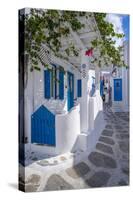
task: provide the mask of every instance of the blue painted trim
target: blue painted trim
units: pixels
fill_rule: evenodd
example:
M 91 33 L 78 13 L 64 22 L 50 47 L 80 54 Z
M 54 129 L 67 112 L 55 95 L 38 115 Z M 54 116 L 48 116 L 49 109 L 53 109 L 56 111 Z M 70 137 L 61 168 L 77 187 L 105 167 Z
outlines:
M 54 80 L 54 89 L 53 87 L 54 91 L 54 95 L 55 93 L 54 97 L 56 100 L 57 96 L 57 82 L 58 81 Z M 51 63 L 50 63 L 53 67 L 55 70 L 55 77 L 57 77 L 57 73 L 56 68 L 57 68 L 57 64 Z
M 44 96 L 46 99 L 50 99 L 50 71 L 48 70 L 44 70 L 44 87 L 45 93 L 44 91 Z
M 57 96 L 57 82 L 58 81 L 54 80 L 54 85 L 55 95 L 54 97 L 56 100 Z M 56 65 L 55 68 L 55 77 L 57 77 Z
M 44 94 L 44 98 L 49 99 L 52 97 L 55 99 L 57 98 L 57 81 L 55 80 L 54 79 L 52 83 L 52 76 L 53 74 L 56 78 L 57 74 L 56 69 L 56 65 L 54 64 L 52 64 L 54 70 L 53 71 L 51 70 L 44 70 L 44 92 L 45 90 Z M 54 93 L 52 93 L 52 88 L 53 86 Z
M 68 87 L 67 95 L 67 99 L 68 103 L 67 102 L 68 108 L 68 112 L 74 105 L 74 74 L 73 74 L 69 72 L 68 73 L 68 83 L 67 87 Z
M 64 72 L 65 71 L 61 70 L 59 72 L 59 99 L 63 100 L 64 98 Z
M 77 97 L 81 97 L 82 95 L 82 80 L 80 79 L 78 80 L 77 81 Z

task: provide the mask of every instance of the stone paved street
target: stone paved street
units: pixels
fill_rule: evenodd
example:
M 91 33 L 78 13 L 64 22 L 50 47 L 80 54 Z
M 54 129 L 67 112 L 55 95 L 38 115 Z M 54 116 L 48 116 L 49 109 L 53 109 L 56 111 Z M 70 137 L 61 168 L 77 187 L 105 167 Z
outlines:
M 106 121 L 106 125 L 105 128 L 101 134 L 94 150 L 88 155 L 83 156 L 78 163 L 74 163 L 74 154 L 73 157 L 73 166 L 68 167 L 65 163 L 68 159 L 64 156 L 60 156 L 60 159 L 63 163 L 60 167 L 57 160 L 54 161 L 54 166 L 50 165 L 48 161 L 44 160 L 39 161 L 35 161 L 36 169 L 32 166 L 27 167 L 26 172 L 29 170 L 31 174 L 26 179 L 26 191 L 39 191 L 54 190 L 77 189 L 94 187 L 111 186 L 121 186 L 129 184 L 129 113 L 123 112 L 113 113 L 108 105 L 104 109 L 104 117 Z M 35 170 L 39 169 L 39 171 Z

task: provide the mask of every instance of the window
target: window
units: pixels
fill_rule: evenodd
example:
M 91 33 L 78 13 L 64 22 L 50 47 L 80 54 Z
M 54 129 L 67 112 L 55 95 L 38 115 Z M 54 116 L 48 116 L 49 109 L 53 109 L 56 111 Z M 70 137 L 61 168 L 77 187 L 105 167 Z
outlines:
M 52 98 L 57 99 L 58 95 L 59 97 L 59 99 L 64 99 L 64 71 L 57 68 L 58 67 L 54 64 L 52 64 L 53 66 L 54 67 L 50 70 L 45 70 L 44 73 L 44 98 L 48 99 Z M 59 94 L 57 94 L 57 91 L 59 91 Z M 56 77 L 60 76 L 59 77 L 59 78 Z

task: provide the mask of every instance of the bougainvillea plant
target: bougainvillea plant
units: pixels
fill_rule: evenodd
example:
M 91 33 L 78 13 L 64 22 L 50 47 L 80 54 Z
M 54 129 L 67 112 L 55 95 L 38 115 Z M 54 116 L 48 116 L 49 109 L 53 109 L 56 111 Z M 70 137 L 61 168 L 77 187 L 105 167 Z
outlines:
M 63 57 L 60 53 L 60 49 L 62 46 L 61 37 L 68 37 L 71 31 L 71 30 L 75 32 L 79 31 L 80 29 L 84 28 L 85 24 L 80 22 L 79 17 L 86 17 L 86 19 L 93 16 L 94 17 L 101 36 L 100 39 L 96 39 L 91 42 L 92 48 L 98 48 L 100 53 L 99 58 L 95 58 L 92 62 L 98 61 L 99 68 L 102 60 L 106 63 L 110 62 L 115 65 L 119 66 L 124 65 L 124 63 L 121 58 L 122 47 L 116 47 L 115 42 L 112 38 L 114 37 L 121 38 L 125 36 L 122 34 L 115 33 L 113 24 L 106 21 L 106 14 L 100 13 L 79 12 L 71 11 L 50 10 L 36 9 L 31 9 L 29 14 L 24 15 L 23 18 L 25 25 L 24 35 L 25 39 L 25 49 L 30 58 L 31 64 L 31 71 L 35 69 L 40 70 L 38 63 L 42 61 L 38 53 L 41 49 L 41 45 L 43 44 L 47 45 L 50 50 L 56 55 L 54 56 Z M 67 55 L 73 54 L 74 56 L 78 56 L 80 52 L 79 51 L 72 42 L 66 47 L 65 51 Z M 47 65 L 44 66 L 47 67 Z

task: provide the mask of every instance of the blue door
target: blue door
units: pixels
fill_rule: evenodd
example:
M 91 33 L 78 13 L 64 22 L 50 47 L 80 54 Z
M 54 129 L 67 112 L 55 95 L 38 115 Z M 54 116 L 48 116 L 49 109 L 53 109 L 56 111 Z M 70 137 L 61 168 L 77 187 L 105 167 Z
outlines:
M 114 79 L 114 101 L 122 101 L 122 79 Z
M 35 111 L 31 117 L 31 142 L 34 143 L 41 144 L 45 144 L 50 146 L 54 146 L 56 145 L 55 138 L 55 115 L 48 110 L 47 108 L 42 105 L 36 112 Z
M 74 75 L 72 73 L 68 72 L 68 90 L 67 94 L 68 104 L 68 112 L 74 105 Z

